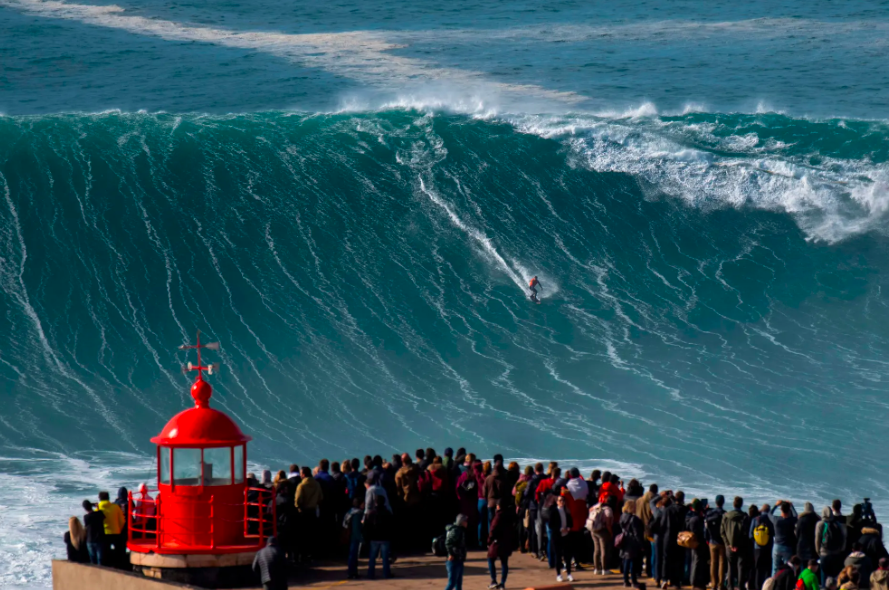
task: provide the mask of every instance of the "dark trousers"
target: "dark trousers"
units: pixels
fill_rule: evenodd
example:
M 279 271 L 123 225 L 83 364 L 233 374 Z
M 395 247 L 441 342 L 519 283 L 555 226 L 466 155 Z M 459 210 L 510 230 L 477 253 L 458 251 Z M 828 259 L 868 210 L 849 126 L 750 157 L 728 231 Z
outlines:
M 764 547 L 755 546 L 754 553 L 754 570 L 752 578 L 753 587 L 752 590 L 761 590 L 766 580 L 771 576 L 772 566 L 772 545 Z
M 654 577 L 653 566 L 651 557 L 652 553 L 652 544 L 647 538 L 643 540 L 642 549 L 642 556 L 644 556 L 645 570 L 646 575 L 650 578 Z M 638 562 L 644 559 L 640 556 L 637 560 Z
M 571 565 L 572 557 L 569 537 L 562 537 L 560 533 L 556 532 L 553 535 L 552 549 L 553 555 L 553 561 L 558 575 L 564 568 L 565 574 L 571 574 Z
M 501 564 L 501 576 L 500 585 L 505 586 L 509 570 L 508 562 L 509 560 L 508 556 L 500 558 Z M 493 584 L 497 584 L 496 567 L 496 560 L 488 557 L 488 565 L 490 577 Z
M 318 518 L 313 510 L 299 512 L 299 526 L 296 533 L 297 537 L 297 551 L 300 558 L 305 561 L 310 560 L 315 554 L 315 550 L 318 540 Z
M 628 559 L 624 558 L 622 562 L 622 567 L 624 582 L 625 585 L 631 584 L 636 587 L 638 583 L 637 579 L 636 566 L 638 558 L 636 560 L 632 559 Z
M 750 557 L 742 551 L 732 552 L 730 547 L 726 547 L 726 553 L 728 564 L 728 572 L 727 587 L 734 589 L 747 589 L 751 570 Z

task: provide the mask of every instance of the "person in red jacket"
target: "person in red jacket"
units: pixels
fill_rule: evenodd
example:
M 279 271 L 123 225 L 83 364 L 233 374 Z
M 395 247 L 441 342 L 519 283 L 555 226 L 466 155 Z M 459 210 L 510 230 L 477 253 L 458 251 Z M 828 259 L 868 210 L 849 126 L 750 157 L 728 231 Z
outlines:
M 612 474 L 609 481 L 602 484 L 599 491 L 599 503 L 603 504 L 607 502 L 608 496 L 613 496 L 618 499 L 618 503 L 623 502 L 624 490 L 621 488 L 619 476 Z

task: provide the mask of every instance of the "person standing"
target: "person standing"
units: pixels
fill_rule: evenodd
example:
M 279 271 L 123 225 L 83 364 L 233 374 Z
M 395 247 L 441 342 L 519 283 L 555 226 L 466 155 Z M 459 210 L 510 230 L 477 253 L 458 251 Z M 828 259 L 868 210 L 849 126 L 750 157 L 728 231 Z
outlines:
M 393 577 L 390 571 L 390 556 L 391 542 L 393 535 L 393 516 L 385 504 L 385 499 L 380 495 L 374 496 L 375 505 L 365 517 L 363 535 L 365 539 L 370 545 L 367 579 L 375 579 L 375 568 L 377 556 L 381 557 L 383 570 L 383 578 L 389 579 Z
M 889 590 L 889 558 L 884 557 L 879 560 L 879 568 L 872 573 L 870 579 L 870 585 L 872 590 Z
M 795 554 L 794 549 L 797 545 L 796 530 L 798 520 L 796 511 L 790 502 L 783 500 L 778 500 L 770 515 L 774 526 L 775 535 L 774 539 L 772 575 L 776 575 L 781 566 L 788 561 Z M 776 510 L 780 510 L 780 516 L 775 515 Z
M 464 567 L 467 554 L 466 535 L 466 529 L 468 525 L 468 516 L 461 514 L 457 516 L 454 524 L 449 525 L 446 530 L 446 534 L 445 545 L 447 553 L 447 561 L 446 565 L 448 577 L 448 581 L 445 590 L 462 590 L 462 586 Z
M 99 499 L 98 508 L 105 516 L 104 524 L 105 532 L 105 546 L 107 565 L 117 566 L 122 565 L 126 557 L 126 538 L 122 535 L 126 523 L 126 519 L 120 506 L 110 501 L 110 497 L 108 491 L 102 491 L 98 495 Z
M 358 579 L 358 561 L 361 544 L 364 542 L 362 521 L 364 517 L 364 506 L 363 501 L 359 498 L 354 498 L 352 501 L 353 508 L 345 515 L 342 527 L 350 532 L 349 539 L 349 551 L 347 565 L 347 573 L 348 579 Z
M 607 503 L 599 503 L 591 508 L 589 512 L 588 527 L 592 535 L 594 546 L 593 566 L 594 572 L 603 575 L 609 566 L 611 548 L 613 544 L 613 529 L 615 520 L 613 511 Z
M 752 542 L 754 562 L 753 583 L 754 590 L 761 590 L 765 582 L 772 574 L 772 557 L 775 535 L 775 531 L 771 515 L 771 507 L 767 504 L 762 506 L 759 514 L 751 519 L 749 536 Z
M 564 567 L 569 583 L 574 581 L 571 571 L 571 565 L 572 557 L 570 553 L 569 534 L 573 523 L 570 511 L 567 508 L 565 496 L 558 495 L 555 504 L 548 509 L 548 525 L 554 563 L 557 575 L 557 581 L 562 583 L 563 579 L 561 572 Z
M 708 510 L 705 516 L 705 537 L 710 553 L 710 579 L 713 590 L 726 590 L 726 545 L 722 537 L 721 528 L 722 522 L 725 512 L 723 508 L 725 500 L 723 495 L 717 495 L 715 499 L 715 507 Z
M 678 545 L 678 534 L 685 529 L 684 515 L 687 511 L 681 503 L 682 499 L 677 492 L 675 501 L 669 493 L 664 499 L 664 509 L 659 513 L 652 526 L 652 531 L 659 535 L 658 544 L 660 552 L 658 559 L 661 572 L 661 588 L 665 589 L 671 585 L 676 588 L 680 588 L 682 584 L 683 572 L 685 561 L 684 549 Z
M 253 572 L 259 574 L 262 584 L 263 590 L 287 590 L 288 586 L 287 577 L 287 567 L 286 558 L 283 550 L 279 547 L 276 537 L 273 536 L 268 538 L 266 547 L 257 552 L 254 558 L 252 568 Z
M 307 563 L 311 561 L 314 552 L 313 548 L 318 545 L 318 526 L 320 505 L 323 499 L 323 493 L 320 485 L 313 476 L 312 470 L 304 465 L 301 469 L 301 481 L 296 491 L 294 503 L 297 516 L 296 542 L 300 559 Z
M 90 563 L 90 558 L 86 543 L 86 532 L 81 522 L 76 516 L 69 517 L 69 529 L 64 535 L 63 539 L 66 545 L 67 561 L 77 563 Z
M 834 507 L 824 507 L 822 514 L 822 520 L 816 525 L 815 536 L 816 549 L 820 558 L 820 569 L 822 582 L 825 582 L 827 577 L 836 577 L 842 569 L 845 556 L 846 538 L 845 520 L 840 513 L 840 500 L 834 500 Z
M 817 559 L 818 553 L 815 544 L 815 532 L 819 519 L 815 511 L 812 503 L 806 502 L 804 506 L 804 511 L 798 518 L 795 531 L 797 542 L 796 551 L 796 555 L 805 563 L 812 559 Z
M 657 484 L 651 484 L 648 490 L 639 501 L 636 502 L 636 513 L 641 521 L 646 532 L 653 518 L 652 501 L 658 498 L 659 489 Z M 645 564 L 646 575 L 650 578 L 654 578 L 654 572 L 652 556 L 653 549 L 647 531 L 643 541 L 642 553 Z
M 538 526 L 539 516 L 539 506 L 536 495 L 536 491 L 545 477 L 543 464 L 539 462 L 534 465 L 534 472 L 529 480 L 523 499 L 528 513 L 529 543 L 529 548 L 532 554 L 539 560 L 544 557 L 545 540 L 545 536 L 542 528 Z
M 705 527 L 705 520 L 703 506 L 699 498 L 692 501 L 686 521 L 688 531 L 692 532 L 697 542 L 697 547 L 689 550 L 691 554 L 690 573 L 690 582 L 692 587 L 698 589 L 706 589 L 710 577 L 709 558 L 710 554 L 709 547 L 704 541 L 706 536 Z
M 512 509 L 512 505 L 504 499 L 500 499 L 495 508 L 495 514 L 491 527 L 488 540 L 488 566 L 491 579 L 490 589 L 504 589 L 509 569 L 509 558 L 516 545 L 516 538 L 515 513 Z M 496 559 L 500 559 L 501 570 L 500 583 L 497 582 L 496 569 Z
M 728 568 L 727 585 L 733 590 L 737 590 L 745 586 L 747 575 L 746 550 L 748 542 L 749 518 L 742 510 L 743 504 L 743 498 L 735 497 L 733 501 L 733 509 L 723 516 L 721 528 L 721 536 L 725 543 Z
M 84 500 L 82 504 L 85 514 L 83 518 L 86 532 L 86 544 L 89 557 L 90 563 L 96 565 L 106 565 L 105 550 L 106 545 L 104 520 L 106 515 L 100 511 L 95 511 L 92 503 L 88 500 Z
M 625 503 L 619 523 L 622 537 L 619 547 L 624 581 L 624 587 L 639 587 L 637 577 L 638 573 L 641 569 L 641 563 L 644 553 L 644 527 L 642 519 L 637 516 L 637 501 L 629 500 Z

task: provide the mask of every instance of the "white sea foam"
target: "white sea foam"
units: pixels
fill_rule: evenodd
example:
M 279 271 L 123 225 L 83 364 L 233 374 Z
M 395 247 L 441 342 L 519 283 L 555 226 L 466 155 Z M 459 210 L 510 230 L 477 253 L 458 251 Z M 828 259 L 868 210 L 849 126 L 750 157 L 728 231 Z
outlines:
M 792 154 L 784 151 L 788 146 L 778 142 L 763 143 L 755 133 L 718 137 L 712 134 L 712 126 L 642 120 L 650 110 L 644 105 L 638 109 L 608 115 L 530 116 L 504 117 L 520 131 L 565 142 L 577 156 L 578 162 L 597 171 L 626 173 L 654 185 L 663 194 L 681 199 L 696 207 L 745 206 L 790 213 L 811 239 L 835 242 L 863 232 L 883 230 L 889 210 L 889 167 L 884 163 L 874 163 L 866 158 L 855 160 L 813 154 Z M 811 156 L 818 156 L 818 165 L 810 163 Z M 698 144 L 712 145 L 714 149 L 706 149 Z

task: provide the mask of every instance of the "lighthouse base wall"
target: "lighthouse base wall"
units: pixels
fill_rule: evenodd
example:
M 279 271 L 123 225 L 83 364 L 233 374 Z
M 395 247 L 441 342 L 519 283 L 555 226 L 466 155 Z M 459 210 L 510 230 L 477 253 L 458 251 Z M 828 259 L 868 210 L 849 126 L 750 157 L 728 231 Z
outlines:
M 134 571 L 141 574 L 147 578 L 214 589 L 251 587 L 257 584 L 256 576 L 252 571 L 252 564 L 256 551 L 219 555 L 196 554 L 192 555 L 167 555 L 131 553 L 130 558 Z

